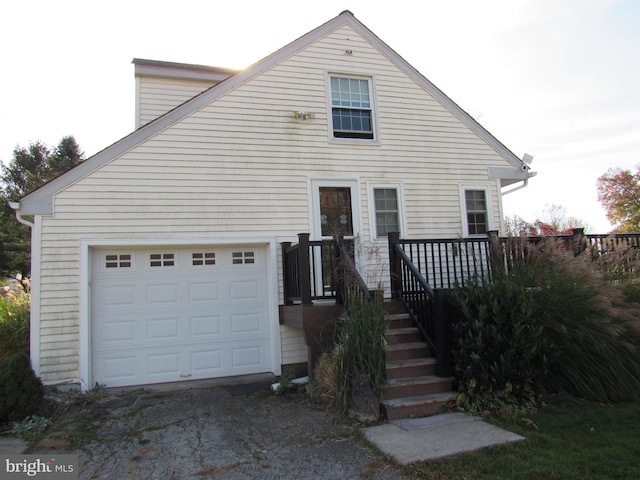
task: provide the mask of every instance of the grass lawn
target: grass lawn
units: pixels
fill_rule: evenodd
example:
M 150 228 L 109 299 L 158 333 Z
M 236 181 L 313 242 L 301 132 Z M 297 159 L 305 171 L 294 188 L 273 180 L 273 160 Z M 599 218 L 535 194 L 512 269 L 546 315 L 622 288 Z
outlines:
M 530 423 L 521 418 L 505 419 L 489 419 L 492 423 L 526 437 L 526 441 L 487 449 L 437 461 L 411 465 L 406 468 L 406 473 L 415 479 L 525 479 L 529 480 L 580 479 L 640 479 L 640 403 L 629 403 L 610 406 L 566 397 L 552 399 L 552 405 L 526 416 Z

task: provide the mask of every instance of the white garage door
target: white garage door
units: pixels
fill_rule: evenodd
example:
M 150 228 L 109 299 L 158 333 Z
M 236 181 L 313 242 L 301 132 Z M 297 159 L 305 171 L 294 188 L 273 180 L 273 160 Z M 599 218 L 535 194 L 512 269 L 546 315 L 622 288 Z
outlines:
M 92 254 L 91 311 L 91 356 L 93 381 L 108 386 L 138 385 L 259 373 L 271 371 L 267 273 L 267 250 L 263 247 L 242 246 L 167 247 L 148 249 L 93 249 Z

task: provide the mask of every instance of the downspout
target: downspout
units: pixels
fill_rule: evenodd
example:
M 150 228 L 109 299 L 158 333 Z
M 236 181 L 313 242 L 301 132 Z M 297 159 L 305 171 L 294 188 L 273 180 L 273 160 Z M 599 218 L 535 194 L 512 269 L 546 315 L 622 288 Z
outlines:
M 34 226 L 34 223 L 24 218 L 20 212 L 20 206 L 21 208 L 20 202 L 9 202 L 9 206 L 13 209 L 15 210 L 16 219 L 17 219 L 19 223 L 26 225 L 31 228 L 35 227 Z

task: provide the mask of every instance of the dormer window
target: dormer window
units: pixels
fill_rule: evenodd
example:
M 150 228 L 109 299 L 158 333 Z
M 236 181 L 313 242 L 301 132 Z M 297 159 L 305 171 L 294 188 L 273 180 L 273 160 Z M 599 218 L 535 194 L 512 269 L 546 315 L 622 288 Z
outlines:
M 333 134 L 333 138 L 364 139 L 374 139 L 371 79 L 354 77 L 330 76 L 331 100 L 331 113 Z

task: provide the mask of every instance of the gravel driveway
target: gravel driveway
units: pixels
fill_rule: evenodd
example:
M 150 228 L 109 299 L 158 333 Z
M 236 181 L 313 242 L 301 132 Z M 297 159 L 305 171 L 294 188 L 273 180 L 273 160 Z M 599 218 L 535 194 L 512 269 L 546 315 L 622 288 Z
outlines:
M 328 412 L 323 407 L 313 404 L 305 394 L 299 392 L 276 396 L 264 382 L 260 384 L 184 388 L 168 391 L 140 391 L 110 395 L 99 402 L 71 409 L 57 419 L 47 436 L 34 446 L 32 453 L 70 453 L 79 455 L 81 479 L 329 479 L 394 479 L 403 478 L 398 469 L 363 440 L 358 426 Z

